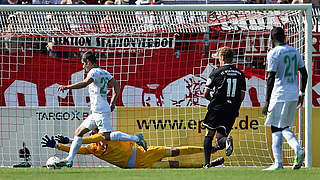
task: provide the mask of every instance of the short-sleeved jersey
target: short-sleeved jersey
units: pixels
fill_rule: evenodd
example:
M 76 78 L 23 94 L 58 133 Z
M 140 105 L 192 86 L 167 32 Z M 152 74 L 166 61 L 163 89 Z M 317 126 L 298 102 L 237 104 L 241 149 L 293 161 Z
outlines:
M 95 81 L 89 85 L 89 92 L 91 107 L 91 111 L 94 112 L 101 113 L 106 112 L 110 112 L 110 106 L 107 100 L 107 89 L 108 83 L 113 77 L 110 73 L 105 70 L 104 70 L 99 67 L 94 67 L 96 68 L 93 68 L 88 72 L 87 77 L 91 78 Z
M 269 52 L 267 56 L 267 72 L 276 72 L 275 83 L 272 92 L 270 101 L 277 102 L 295 101 L 298 100 L 298 91 L 299 93 L 298 84 L 298 69 L 304 67 L 304 62 L 300 54 L 294 47 L 283 44 L 276 47 Z
M 208 78 L 206 83 L 206 87 L 214 91 L 213 98 L 208 106 L 208 110 L 212 109 L 222 111 L 233 113 L 237 115 L 242 102 L 241 99 L 241 92 L 246 92 L 246 84 L 245 75 L 238 69 L 231 64 L 226 64 L 212 71 Z

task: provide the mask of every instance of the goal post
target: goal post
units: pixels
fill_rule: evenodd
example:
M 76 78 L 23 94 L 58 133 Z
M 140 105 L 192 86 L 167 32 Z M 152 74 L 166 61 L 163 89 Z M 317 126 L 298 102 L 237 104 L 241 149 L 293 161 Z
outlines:
M 305 31 L 307 32 L 305 36 L 305 46 L 306 44 L 305 51 L 305 58 L 306 68 L 309 75 L 308 78 L 306 90 L 305 109 L 305 145 L 306 155 L 305 159 L 306 167 L 309 167 L 308 168 L 312 167 L 312 74 L 312 51 L 311 53 L 312 45 L 312 9 L 309 7 L 306 11 L 305 27 Z
M 248 82 L 246 96 L 240 112 L 232 131 L 235 141 L 235 153 L 225 161 L 228 166 L 269 166 L 272 162 L 270 131 L 263 126 L 264 118 L 260 113 L 264 103 L 266 54 L 271 47 L 270 32 L 273 26 L 282 26 L 285 30 L 289 44 L 297 48 L 302 53 L 309 76 L 306 90 L 304 114 L 304 145 L 306 152 L 305 166 L 312 168 L 312 4 L 286 5 L 245 4 L 241 5 L 219 4 L 217 5 L 155 5 L 151 6 L 61 5 L 24 5 L 20 6 L 0 5 L 0 12 L 0 133 L 0 166 L 8 166 L 19 161 L 17 153 L 23 141 L 30 150 L 33 166 L 40 166 L 51 156 L 55 154 L 62 156 L 67 154 L 53 150 L 40 148 L 41 137 L 47 133 L 51 135 L 61 133 L 72 137 L 75 129 L 89 114 L 88 89 L 72 90 L 62 93 L 56 90 L 60 84 L 70 84 L 82 80 L 86 75 L 79 60 L 80 55 L 87 51 L 95 52 L 99 65 L 110 72 L 120 83 L 121 88 L 116 110 L 112 115 L 112 128 L 131 134 L 142 133 L 149 145 L 175 146 L 192 145 L 202 146 L 204 133 L 201 121 L 205 115 L 208 102 L 202 95 L 206 79 L 211 71 L 219 65 L 216 56 L 217 48 L 229 45 L 235 52 L 234 63 L 238 68 L 244 71 Z M 78 156 L 74 165 L 89 166 L 107 165 L 96 158 Z M 284 157 L 285 165 L 293 164 L 294 154 L 288 144 L 284 144 Z M 177 158 L 179 160 L 197 161 L 204 159 L 202 154 L 193 156 Z M 300 125 L 296 124 L 294 128 L 296 133 Z M 222 152 L 212 156 L 223 156 Z M 109 90 L 108 95 L 110 100 L 111 94 Z

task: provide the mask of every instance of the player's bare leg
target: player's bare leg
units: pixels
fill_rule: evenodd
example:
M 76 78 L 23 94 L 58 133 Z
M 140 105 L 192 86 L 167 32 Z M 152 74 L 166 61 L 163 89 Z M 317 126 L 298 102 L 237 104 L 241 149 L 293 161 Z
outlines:
M 83 142 L 81 143 L 86 144 L 95 143 L 104 140 L 109 140 L 114 141 L 112 140 L 127 141 L 132 141 L 137 143 L 138 145 L 143 147 L 146 152 L 147 150 L 147 144 L 145 140 L 144 139 L 142 134 L 137 134 L 137 136 L 131 135 L 118 131 L 112 132 L 108 132 L 98 133 L 97 130 L 93 130 L 91 134 L 91 136 L 83 138 Z M 94 132 L 95 131 L 97 132 Z
M 67 167 L 72 167 L 73 163 L 73 160 L 75 156 L 82 144 L 82 141 L 83 135 L 90 131 L 89 129 L 81 125 L 76 129 L 76 130 L 74 134 L 74 138 L 70 147 L 69 155 L 68 155 L 66 159 L 62 159 L 57 165 L 57 166 L 62 167 L 66 166 Z

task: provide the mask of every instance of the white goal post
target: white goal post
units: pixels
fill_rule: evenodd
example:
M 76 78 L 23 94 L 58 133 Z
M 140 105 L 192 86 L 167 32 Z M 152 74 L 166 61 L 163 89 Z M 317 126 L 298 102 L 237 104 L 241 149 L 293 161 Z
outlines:
M 120 81 L 122 95 L 117 104 L 119 108 L 112 116 L 114 128 L 129 133 L 142 132 L 150 145 L 178 146 L 183 145 L 202 145 L 201 135 L 194 135 L 196 130 L 201 133 L 201 125 L 196 126 L 204 116 L 206 101 L 200 96 L 204 80 L 216 64 L 214 56 L 218 47 L 228 45 L 237 49 L 235 63 L 251 77 L 263 70 L 256 71 L 256 60 L 265 61 L 266 52 L 270 43 L 269 33 L 273 25 L 285 26 L 289 35 L 289 40 L 292 45 L 297 44 L 298 48 L 303 54 L 307 71 L 309 75 L 305 95 L 304 128 L 304 145 L 306 153 L 305 167 L 312 167 L 312 8 L 312 4 L 286 5 L 245 4 L 241 5 L 220 4 L 216 5 L 173 5 L 131 6 L 121 5 L 117 6 L 97 5 L 26 5 L 18 6 L 0 5 L 0 62 L 2 63 L 0 71 L 0 93 L 4 93 L 0 100 L 0 132 L 3 136 L 0 141 L 0 166 L 9 166 L 10 161 L 18 162 L 16 155 L 21 143 L 20 138 L 25 136 L 27 146 L 31 144 L 37 167 L 41 165 L 52 151 L 45 151 L 37 147 L 42 135 L 47 133 L 66 133 L 71 137 L 79 122 L 69 120 L 78 118 L 78 112 L 84 118 L 88 112 L 87 89 L 57 94 L 55 89 L 59 84 L 76 82 L 84 78 L 84 74 L 77 60 L 80 53 L 89 50 L 97 52 L 100 65 L 107 69 Z M 242 132 L 248 141 L 243 143 L 250 148 L 240 148 L 234 155 L 249 157 L 252 147 L 259 152 L 248 162 L 241 157 L 231 158 L 228 165 L 263 166 L 270 164 L 270 158 L 261 162 L 254 162 L 269 152 L 263 152 L 268 146 L 267 130 L 264 129 L 251 136 L 246 132 Z M 262 118 L 259 114 L 264 92 L 261 78 L 252 78 L 250 87 L 254 87 L 258 92 L 248 92 L 243 110 L 249 114 L 255 114 L 255 118 Z M 253 121 L 245 115 L 237 120 L 238 126 L 234 130 L 263 127 L 262 120 Z M 62 65 L 73 65 L 77 70 L 70 70 L 66 73 L 62 71 L 56 74 L 51 74 Z M 95 166 L 96 160 L 79 159 L 79 165 Z M 176 130 L 174 120 L 181 123 L 183 128 Z M 27 75 L 38 72 L 36 81 Z M 29 126 L 26 122 L 35 118 L 38 119 Z M 43 52 L 42 45 L 54 52 Z M 37 60 L 46 57 L 42 61 L 51 65 L 46 66 Z M 275 18 L 271 23 L 262 17 Z M 32 66 L 33 72 L 21 69 Z M 158 122 L 163 119 L 164 124 L 150 124 L 154 122 Z M 37 131 L 32 134 L 29 139 L 28 130 Z M 173 76 L 170 80 L 159 76 Z M 171 125 L 171 130 L 165 129 L 167 124 Z M 251 39 L 261 39 L 258 44 Z M 291 163 L 292 158 L 289 154 L 288 162 Z M 64 58 L 66 49 L 70 51 Z M 153 71 L 161 71 L 154 76 Z M 153 58 L 160 62 L 151 62 Z M 159 126 L 165 126 L 161 132 Z M 239 130 L 239 139 L 243 136 Z M 187 89 L 193 93 L 186 94 Z M 72 77 L 65 81 L 66 76 Z M 182 85 L 189 88 L 181 89 Z M 297 30 L 303 30 L 303 35 Z M 46 80 L 46 85 L 40 83 Z M 189 119 L 183 122 L 179 119 Z M 254 145 L 255 140 L 260 145 Z M 20 94 L 24 94 L 23 101 Z M 250 24 L 241 24 L 246 21 Z M 175 74 L 184 74 L 179 77 Z M 60 122 L 51 122 L 52 119 Z M 199 87 L 194 87 L 196 82 Z M 22 134 L 16 135 L 21 130 Z M 157 76 L 156 80 L 151 78 Z

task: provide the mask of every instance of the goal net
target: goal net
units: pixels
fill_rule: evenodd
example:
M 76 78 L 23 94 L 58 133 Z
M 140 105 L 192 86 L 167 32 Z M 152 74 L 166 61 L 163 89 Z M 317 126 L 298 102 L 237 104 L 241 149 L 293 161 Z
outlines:
M 18 157 L 23 142 L 30 152 L 32 166 L 43 166 L 48 158 L 54 155 L 66 157 L 66 153 L 40 146 L 41 136 L 60 134 L 73 137 L 74 131 L 90 113 L 89 107 L 88 88 L 67 91 L 63 93 L 57 91 L 57 86 L 74 83 L 83 80 L 86 76 L 79 58 L 87 50 L 95 53 L 100 67 L 109 71 L 121 85 L 121 89 L 116 111 L 111 114 L 113 129 L 131 134 L 142 133 L 150 146 L 164 146 L 173 147 L 190 145 L 195 146 L 203 146 L 204 129 L 200 124 L 205 115 L 208 102 L 203 96 L 204 86 L 210 72 L 219 65 L 216 55 L 217 49 L 223 46 L 230 46 L 234 51 L 234 64 L 245 73 L 247 82 L 247 92 L 238 117 L 231 133 L 234 139 L 234 154 L 226 159 L 225 166 L 267 166 L 273 163 L 271 148 L 271 133 L 264 125 L 264 117 L 261 112 L 264 103 L 266 54 L 271 47 L 270 30 L 275 26 L 282 26 L 286 31 L 288 43 L 296 48 L 304 54 L 306 50 L 304 40 L 311 29 L 305 29 L 306 10 L 311 7 L 306 5 L 296 6 L 238 6 L 228 5 L 183 6 L 98 6 L 9 6 L 0 10 L 0 92 L 0 166 L 9 166 L 25 159 Z M 105 166 L 110 165 L 90 155 L 77 155 L 73 166 Z M 291 165 L 294 160 L 294 153 L 287 144 L 283 144 L 285 165 Z M 194 162 L 203 162 L 203 154 L 164 159 Z M 212 159 L 225 155 L 224 150 L 212 155 Z M 293 130 L 298 134 L 298 116 Z M 111 90 L 107 94 L 111 99 Z

